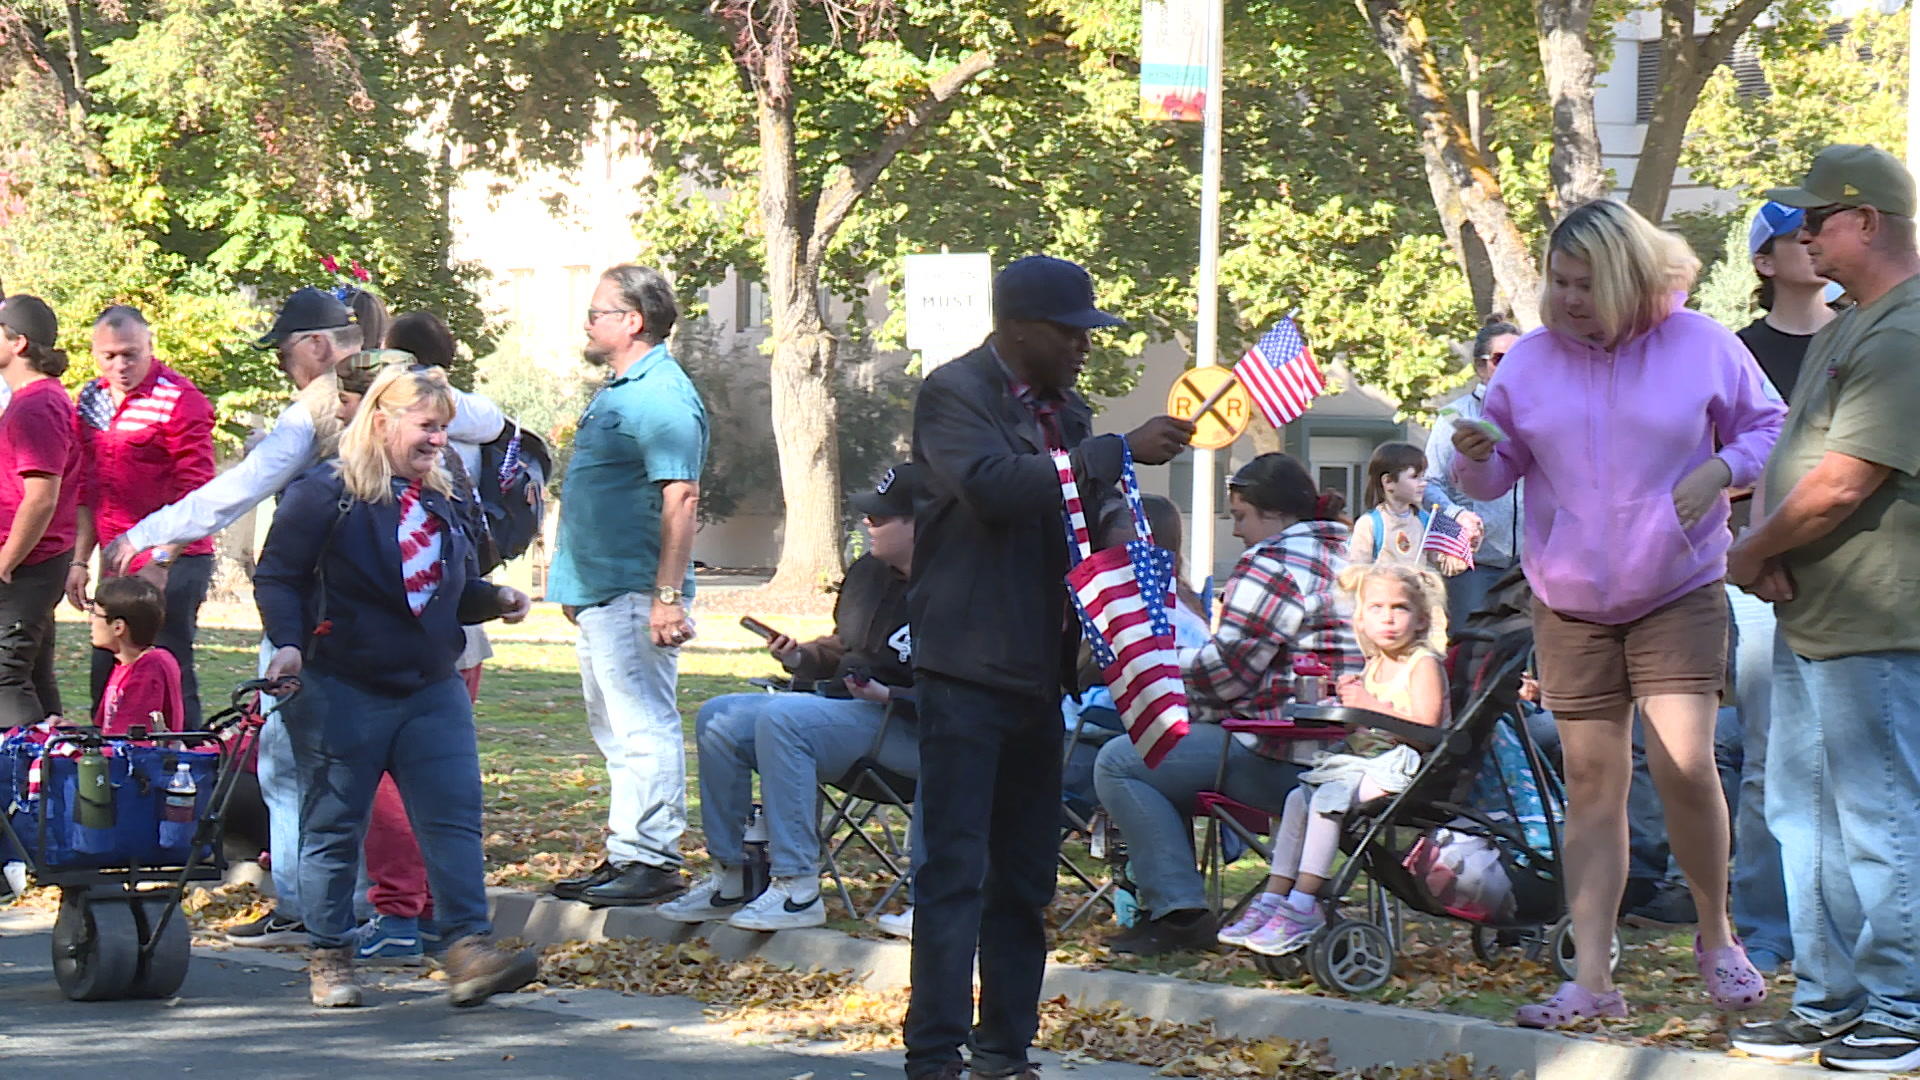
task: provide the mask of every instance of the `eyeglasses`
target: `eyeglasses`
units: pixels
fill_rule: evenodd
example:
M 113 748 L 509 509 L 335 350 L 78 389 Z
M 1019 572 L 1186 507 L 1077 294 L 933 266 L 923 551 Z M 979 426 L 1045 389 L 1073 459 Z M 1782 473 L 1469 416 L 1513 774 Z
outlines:
M 593 322 L 604 316 L 629 312 L 635 309 L 600 309 L 589 307 L 587 310 L 588 321 Z
M 1505 351 L 1499 351 L 1487 354 L 1478 358 L 1480 362 L 1496 366 L 1503 361 L 1505 355 Z
M 107 611 L 101 604 L 96 601 L 89 601 L 86 605 L 85 609 L 88 615 L 94 618 L 109 619 L 110 617 Z
M 1829 219 L 1843 212 L 1864 209 L 1864 207 L 1838 204 L 1831 204 L 1826 206 L 1805 210 L 1802 227 L 1808 236 L 1818 236 Z

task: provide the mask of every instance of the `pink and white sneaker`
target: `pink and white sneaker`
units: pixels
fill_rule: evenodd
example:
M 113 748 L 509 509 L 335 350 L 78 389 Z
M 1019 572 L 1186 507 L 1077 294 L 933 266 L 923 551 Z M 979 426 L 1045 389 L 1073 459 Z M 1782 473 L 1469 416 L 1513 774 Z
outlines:
M 1700 938 L 1696 935 L 1693 946 L 1696 963 L 1715 1006 L 1723 1010 L 1738 1011 L 1754 1008 L 1765 1000 L 1768 992 L 1765 979 L 1750 961 L 1737 937 L 1730 946 L 1709 951 L 1702 949 Z
M 1551 1029 L 1566 1027 L 1588 1017 L 1623 1018 L 1628 1017 L 1628 1010 L 1622 994 L 1616 989 L 1597 995 L 1570 981 L 1562 984 L 1554 995 L 1545 1002 L 1521 1006 L 1516 1013 L 1516 1024 L 1521 1027 Z
M 1265 925 L 1246 938 L 1243 943 L 1246 948 L 1262 955 L 1277 956 L 1287 955 L 1306 947 L 1316 933 L 1326 925 L 1326 918 L 1318 904 L 1308 913 L 1297 912 L 1292 906 L 1283 902 Z
M 1221 944 L 1243 946 L 1248 938 L 1267 924 L 1278 909 L 1284 905 L 1284 897 L 1276 894 L 1263 892 L 1252 899 L 1239 920 L 1218 932 L 1217 939 Z

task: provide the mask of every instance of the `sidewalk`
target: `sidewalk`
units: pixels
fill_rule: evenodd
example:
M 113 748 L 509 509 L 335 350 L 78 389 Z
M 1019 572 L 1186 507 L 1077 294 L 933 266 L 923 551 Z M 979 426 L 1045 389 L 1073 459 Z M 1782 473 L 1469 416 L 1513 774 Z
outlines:
M 1477 1019 L 1314 995 L 1231 987 L 1173 978 L 1049 964 L 1043 996 L 1063 996 L 1083 1008 L 1115 1003 L 1134 1013 L 1166 1022 L 1213 1023 L 1219 1034 L 1237 1037 L 1281 1036 L 1303 1040 L 1324 1039 L 1341 1068 L 1411 1064 L 1457 1054 L 1470 1054 L 1476 1066 L 1535 1080 L 1769 1080 L 1834 1075 L 1815 1066 L 1790 1066 L 1726 1055 L 1628 1045 L 1516 1028 Z M 717 924 L 693 927 L 661 919 L 644 909 L 594 909 L 508 888 L 489 890 L 497 933 L 521 937 L 541 945 L 576 939 L 639 938 L 667 943 L 703 935 L 714 953 L 732 960 L 751 955 L 793 968 L 853 971 L 873 988 L 895 989 L 908 983 L 910 946 L 904 942 L 863 940 L 826 928 L 759 934 Z M 1859 1073 L 1863 1077 L 1887 1077 L 1885 1073 Z

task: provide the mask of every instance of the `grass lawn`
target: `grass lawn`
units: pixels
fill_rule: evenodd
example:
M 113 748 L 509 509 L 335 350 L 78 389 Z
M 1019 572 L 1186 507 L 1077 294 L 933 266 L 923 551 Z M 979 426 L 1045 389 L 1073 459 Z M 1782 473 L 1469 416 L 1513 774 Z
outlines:
M 602 761 L 586 729 L 570 628 L 551 605 L 541 605 L 522 627 L 493 627 L 495 656 L 487 662 L 476 718 L 487 802 L 486 843 L 490 884 L 535 886 L 590 866 L 600 858 L 607 804 Z M 1394 978 L 1378 1000 L 1504 1020 L 1517 1004 L 1550 994 L 1558 979 L 1543 965 L 1522 959 L 1491 967 L 1475 960 L 1462 924 L 1409 919 L 1409 937 Z M 1629 931 L 1619 977 L 1637 1011 L 1634 1020 L 1607 1024 L 1605 1035 L 1682 1045 L 1724 1046 L 1720 1019 L 1711 1013 L 1689 955 L 1691 935 Z M 701 636 L 682 656 L 679 698 L 687 744 L 690 825 L 685 847 L 691 869 L 701 872 L 706 860 L 700 831 L 693 731 L 697 707 L 714 695 L 748 689 L 744 680 L 779 668 L 729 616 L 697 614 Z M 1115 955 L 1102 944 L 1114 926 L 1105 911 L 1057 938 L 1054 957 L 1062 962 L 1112 967 L 1296 992 L 1317 992 L 1310 980 L 1276 983 L 1252 965 L 1246 952 L 1231 950 L 1143 960 Z M 259 634 L 250 608 L 209 604 L 199 642 L 200 677 L 209 712 L 223 703 L 229 688 L 254 675 Z M 62 609 L 57 654 L 68 710 L 83 715 L 87 704 L 85 630 L 76 613 Z M 780 616 L 775 625 L 799 638 L 825 632 L 827 619 L 817 616 Z M 1229 887 L 1236 895 L 1264 875 L 1265 868 L 1246 858 L 1230 870 Z M 1085 894 L 1076 884 L 1065 879 L 1053 913 L 1057 924 Z M 864 935 L 878 932 L 851 919 L 830 903 L 831 925 Z M 1777 983 L 1771 1009 L 1789 997 L 1790 979 Z M 857 877 L 848 884 L 869 895 L 876 879 Z M 1083 848 L 1073 847 L 1069 856 L 1097 871 Z

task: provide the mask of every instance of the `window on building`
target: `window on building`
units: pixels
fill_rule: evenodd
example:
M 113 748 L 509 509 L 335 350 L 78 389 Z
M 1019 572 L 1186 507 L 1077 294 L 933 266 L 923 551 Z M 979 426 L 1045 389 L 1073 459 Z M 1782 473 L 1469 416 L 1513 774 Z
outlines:
M 1638 42 L 1637 70 L 1636 122 L 1645 123 L 1651 120 L 1655 99 L 1662 84 L 1663 68 L 1660 40 Z M 1725 63 L 1735 74 L 1738 95 L 1744 98 L 1760 98 L 1770 96 L 1771 89 L 1766 80 L 1758 51 L 1750 39 L 1744 36 L 1735 46 Z M 1828 26 L 1823 35 L 1823 46 L 1835 46 L 1842 42 L 1849 30 L 1849 23 L 1839 22 Z M 1859 59 L 1863 62 L 1871 59 L 1870 49 L 1861 48 Z
M 1358 493 L 1354 488 L 1354 475 L 1356 470 L 1352 465 L 1324 465 L 1317 468 L 1319 491 L 1323 493 L 1330 490 L 1341 494 L 1345 499 L 1350 512 L 1357 512 L 1358 504 Z

